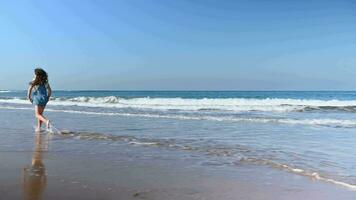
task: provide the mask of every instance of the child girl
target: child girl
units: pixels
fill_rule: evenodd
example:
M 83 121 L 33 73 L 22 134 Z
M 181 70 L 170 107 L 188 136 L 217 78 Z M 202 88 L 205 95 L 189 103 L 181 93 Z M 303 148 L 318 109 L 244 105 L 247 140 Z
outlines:
M 50 124 L 50 120 L 47 119 L 42 115 L 52 93 L 52 91 L 48 82 L 48 76 L 46 72 L 42 69 L 37 67 L 34 71 L 34 76 L 35 74 L 34 80 L 29 83 L 28 94 L 28 98 L 35 107 L 35 115 L 37 119 L 37 125 L 36 132 L 40 131 L 41 129 L 42 122 L 46 124 L 47 129 L 49 129 Z

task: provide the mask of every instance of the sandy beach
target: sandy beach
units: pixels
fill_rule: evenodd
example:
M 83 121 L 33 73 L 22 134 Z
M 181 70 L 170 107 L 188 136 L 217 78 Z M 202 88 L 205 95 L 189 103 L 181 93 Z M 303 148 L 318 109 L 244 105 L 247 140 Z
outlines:
M 119 141 L 96 140 L 65 135 L 41 133 L 35 134 L 31 125 L 31 118 L 32 112 L 28 110 L 11 110 L 1 109 L 0 113 L 2 125 L 0 155 L 1 160 L 0 167 L 1 172 L 0 179 L 0 196 L 2 200 L 13 199 L 106 199 L 154 199 L 158 200 L 175 199 L 179 200 L 198 199 L 220 200 L 235 199 L 311 199 L 354 199 L 356 195 L 355 191 L 336 185 L 315 180 L 270 167 L 245 164 L 230 166 L 224 166 L 210 162 L 201 162 L 200 154 L 147 145 L 141 145 Z M 84 125 L 87 118 L 74 114 L 48 113 L 57 124 L 77 123 L 77 129 L 81 129 L 80 120 Z M 23 119 L 23 123 L 14 126 L 13 122 L 16 122 Z M 96 129 L 101 129 L 99 124 Z M 104 118 L 99 118 L 104 122 Z
M 0 0 L 0 67 L 0 200 L 356 200 L 356 25 L 356 0 L 273 0 L 225 0 L 221 1 L 191 0 L 156 0 L 152 1 L 134 0 Z
M 253 0 L 225 0 L 221 1 L 191 0 L 107 0 L 103 1 L 93 0 L 0 0 L 0 51 L 0 200 L 356 200 L 356 25 L 356 0 L 277 0 L 273 1 Z

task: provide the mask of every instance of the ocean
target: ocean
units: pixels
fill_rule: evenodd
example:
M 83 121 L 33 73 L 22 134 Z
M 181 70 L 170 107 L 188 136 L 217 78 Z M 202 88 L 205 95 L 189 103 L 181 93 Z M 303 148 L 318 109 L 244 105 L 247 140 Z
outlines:
M 98 143 L 105 141 L 113 145 L 109 149 L 113 150 L 115 145 L 119 143 L 156 149 L 164 149 L 173 152 L 184 152 L 184 154 L 199 155 L 201 165 L 208 166 L 231 167 L 243 165 L 252 165 L 263 166 L 277 170 L 282 170 L 296 175 L 352 189 L 356 189 L 356 119 L 356 91 L 351 91 L 55 91 L 45 111 L 59 134 L 66 138 L 85 140 Z M 23 112 L 32 117 L 33 107 L 26 98 L 26 91 L 18 91 L 0 90 L 0 110 L 6 111 Z M 5 143 L 10 141 L 0 141 L 0 150 L 8 150 L 12 148 L 23 148 L 18 145 L 12 147 Z M 24 129 L 33 129 L 33 125 L 22 125 Z

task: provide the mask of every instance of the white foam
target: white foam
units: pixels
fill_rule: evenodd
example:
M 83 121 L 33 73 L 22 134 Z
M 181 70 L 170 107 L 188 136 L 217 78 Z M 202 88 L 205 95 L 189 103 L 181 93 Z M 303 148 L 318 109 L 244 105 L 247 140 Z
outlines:
M 319 173 L 315 172 L 309 172 L 305 170 L 297 168 L 294 168 L 290 166 L 286 165 L 280 165 L 280 166 L 288 171 L 305 176 L 321 181 L 327 182 L 345 187 L 350 188 L 348 189 L 356 190 L 356 185 L 341 181 L 335 180 L 334 179 L 321 176 Z
M 252 158 L 248 158 L 244 157 L 240 159 L 241 162 L 245 162 L 249 163 L 265 165 L 276 168 L 283 169 L 289 172 L 300 175 L 308 177 L 313 179 L 338 185 L 349 188 L 349 189 L 356 190 L 356 185 L 354 184 L 349 183 L 341 181 L 340 181 L 330 178 L 321 175 L 317 172 L 314 172 L 298 168 L 296 168 L 286 164 L 282 164 L 271 160 Z
M 241 117 L 219 116 L 218 117 L 212 116 L 188 116 L 176 114 L 158 114 L 136 113 L 124 113 L 102 112 L 83 111 L 71 110 L 63 110 L 47 108 L 46 111 L 51 112 L 57 112 L 79 114 L 90 115 L 113 116 L 137 117 L 154 118 L 174 119 L 187 120 L 199 120 L 222 121 L 238 122 L 267 123 L 278 123 L 296 125 L 311 125 L 309 126 L 317 125 L 321 126 L 344 127 L 356 127 L 356 120 L 334 119 L 325 118 L 315 119 L 299 119 L 277 118 L 249 118 Z M 0 106 L 0 109 L 21 110 L 31 110 L 34 108 L 28 107 L 18 107 L 4 106 Z
M 331 100 L 299 99 L 288 99 L 274 98 L 258 99 L 236 98 L 227 98 L 223 99 L 215 98 L 194 99 L 172 98 L 134 98 L 128 99 L 112 96 L 106 97 L 79 97 L 66 99 L 64 98 L 53 98 L 49 103 L 49 105 L 65 106 L 100 107 L 113 108 L 127 108 L 148 109 L 167 110 L 171 109 L 182 110 L 191 110 L 195 111 L 200 110 L 216 110 L 239 111 L 266 111 L 285 112 L 301 110 L 307 107 L 356 107 L 356 100 Z M 14 98 L 12 99 L 0 99 L 0 103 L 29 104 L 29 101 L 24 99 Z
M 155 146 L 158 144 L 154 142 L 144 142 L 132 141 L 128 143 L 134 145 L 147 146 Z
M 0 90 L 0 93 L 8 93 L 12 91 L 6 90 Z

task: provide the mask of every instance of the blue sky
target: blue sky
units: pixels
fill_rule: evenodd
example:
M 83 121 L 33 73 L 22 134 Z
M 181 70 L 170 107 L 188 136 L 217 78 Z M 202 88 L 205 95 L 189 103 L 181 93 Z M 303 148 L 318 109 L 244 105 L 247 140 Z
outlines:
M 0 89 L 24 89 L 32 77 L 33 70 L 37 65 L 45 68 L 50 76 L 50 81 L 54 89 L 83 89 L 160 90 L 356 90 L 356 2 L 352 0 L 301 0 L 297 1 L 281 0 L 145 0 L 108 0 L 98 1 L 82 0 L 20 1 L 0 0 L 0 23 L 2 28 L 0 32 L 0 67 Z

